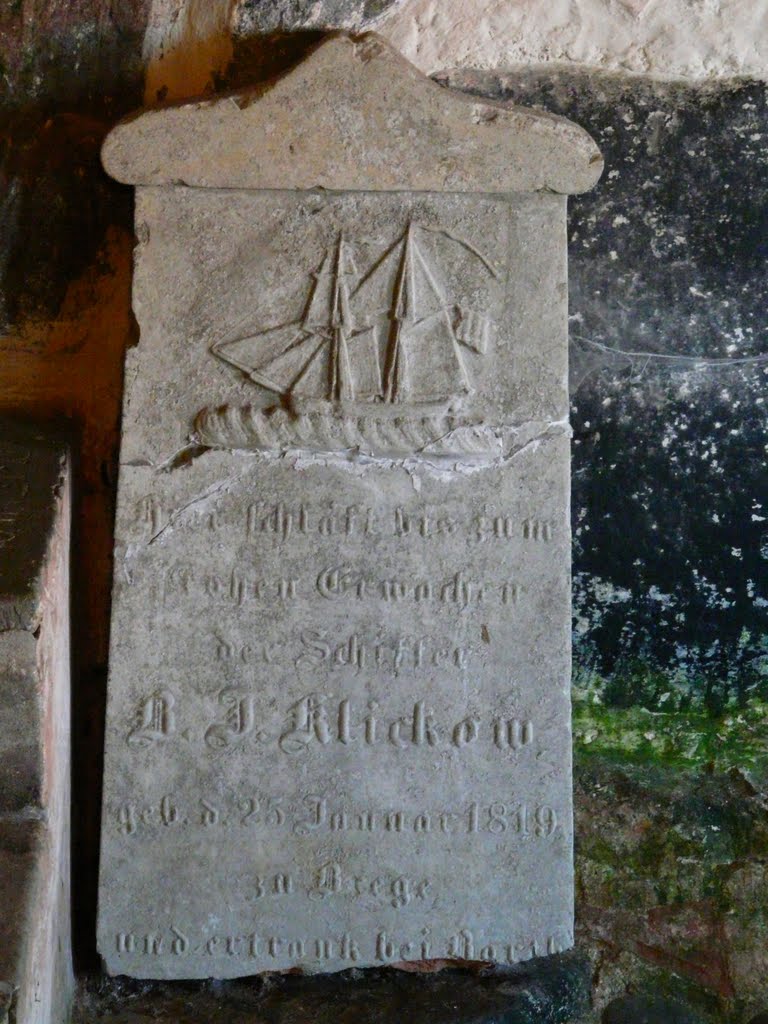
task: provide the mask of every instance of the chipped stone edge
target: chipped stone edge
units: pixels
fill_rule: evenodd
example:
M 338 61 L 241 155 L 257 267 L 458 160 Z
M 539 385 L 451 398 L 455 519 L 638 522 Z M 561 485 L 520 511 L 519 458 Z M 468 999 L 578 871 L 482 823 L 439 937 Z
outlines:
M 280 76 L 247 89 L 202 99 L 168 104 L 137 111 L 120 121 L 105 138 L 101 153 L 102 163 L 107 174 L 124 184 L 173 186 L 182 184 L 192 187 L 214 188 L 269 189 L 279 186 L 255 172 L 252 180 L 233 183 L 213 176 L 210 180 L 196 180 L 196 175 L 184 175 L 183 161 L 171 171 L 162 169 L 166 163 L 159 159 L 154 167 L 144 167 L 126 154 L 141 147 L 143 134 L 160 129 L 169 133 L 189 116 L 229 102 L 234 110 L 243 111 L 284 84 L 299 68 L 308 69 L 325 47 L 345 42 L 367 54 L 366 61 L 384 53 L 405 79 L 410 79 L 427 94 L 440 93 L 443 104 L 471 117 L 475 124 L 494 126 L 496 145 L 503 144 L 504 138 L 527 132 L 535 136 L 555 135 L 561 159 L 570 150 L 567 168 L 553 178 L 545 168 L 536 183 L 516 181 L 518 174 L 512 153 L 506 171 L 509 181 L 463 182 L 452 188 L 436 174 L 434 181 L 415 183 L 404 168 L 397 168 L 403 179 L 397 183 L 364 182 L 367 191 L 430 191 L 490 194 L 495 193 L 543 191 L 564 194 L 577 194 L 591 189 L 601 177 L 604 164 L 599 149 L 587 131 L 567 118 L 547 112 L 471 95 L 442 85 L 422 73 L 383 37 L 374 32 L 359 34 L 332 31 L 308 52 L 303 61 Z M 320 180 L 311 184 L 285 184 L 288 189 L 360 190 L 361 185 L 341 181 L 336 185 Z M 288 181 L 302 163 L 301 152 L 292 152 L 284 174 Z M 310 129 L 302 141 L 310 145 L 316 141 Z M 444 154 L 436 151 L 435 156 L 439 163 Z

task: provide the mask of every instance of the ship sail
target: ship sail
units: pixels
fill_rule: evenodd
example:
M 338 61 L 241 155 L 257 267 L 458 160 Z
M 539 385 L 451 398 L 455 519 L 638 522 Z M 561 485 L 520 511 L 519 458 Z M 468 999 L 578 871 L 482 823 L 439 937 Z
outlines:
M 254 381 L 308 408 L 314 402 L 348 405 L 356 401 L 394 405 L 448 402 L 471 390 L 460 344 L 482 353 L 486 341 L 484 320 L 473 314 L 460 315 L 454 326 L 454 309 L 432 267 L 416 226 L 412 222 L 364 276 L 359 279 L 349 247 L 341 235 L 334 249 L 327 252 L 317 273 L 301 319 L 213 346 L 215 354 L 247 373 Z
M 271 328 L 239 339 L 218 344 L 213 350 L 218 356 L 243 370 L 256 382 L 270 389 L 293 397 L 339 401 L 377 396 L 381 389 L 378 355 L 366 345 L 368 338 L 356 336 L 350 301 L 350 283 L 357 274 L 346 242 L 340 235 L 335 252 L 327 252 L 318 272 L 302 320 Z
M 450 305 L 417 240 L 415 226 L 410 222 L 405 233 L 364 278 L 353 295 L 359 306 L 372 310 L 370 330 L 375 336 L 384 370 L 382 396 L 385 403 L 431 403 L 450 400 L 470 390 L 469 381 L 451 320 Z M 377 308 L 376 295 L 389 297 L 385 309 Z

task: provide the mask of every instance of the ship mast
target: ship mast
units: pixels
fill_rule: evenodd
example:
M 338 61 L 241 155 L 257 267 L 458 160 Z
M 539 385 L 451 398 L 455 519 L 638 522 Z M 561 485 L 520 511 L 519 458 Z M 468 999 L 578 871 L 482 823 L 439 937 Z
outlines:
M 402 345 L 402 332 L 407 323 L 415 320 L 415 304 L 416 292 L 414 278 L 413 235 L 413 225 L 410 220 L 404 236 L 404 243 L 393 302 L 393 320 L 384 379 L 384 401 L 389 404 L 404 400 L 404 388 L 406 377 L 405 358 Z
M 330 321 L 329 325 L 332 330 L 330 360 L 330 399 L 336 401 L 350 400 L 354 398 L 354 385 L 349 357 L 348 340 L 352 330 L 353 324 L 349 301 L 349 290 L 346 273 L 346 244 L 341 232 L 338 241 L 334 271 L 332 303 Z

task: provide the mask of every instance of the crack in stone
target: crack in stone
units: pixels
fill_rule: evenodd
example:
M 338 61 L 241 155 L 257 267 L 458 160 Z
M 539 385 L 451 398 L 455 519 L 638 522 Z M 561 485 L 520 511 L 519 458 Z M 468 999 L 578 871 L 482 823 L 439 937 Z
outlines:
M 192 498 L 179 508 L 171 512 L 165 524 L 152 535 L 147 543 L 147 547 L 151 546 L 168 529 L 176 523 L 182 514 L 190 508 L 203 502 L 210 498 L 214 497 L 226 490 L 231 483 L 231 479 L 228 479 L 209 488 L 203 493 Z

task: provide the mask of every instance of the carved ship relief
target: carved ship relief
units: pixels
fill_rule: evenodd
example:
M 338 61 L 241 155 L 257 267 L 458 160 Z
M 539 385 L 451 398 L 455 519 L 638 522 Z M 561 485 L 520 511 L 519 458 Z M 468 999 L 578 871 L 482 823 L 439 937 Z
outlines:
M 465 248 L 495 278 L 495 268 L 473 247 L 456 237 L 411 222 L 366 273 L 359 275 L 351 247 L 342 234 L 324 257 L 301 318 L 213 345 L 212 353 L 245 373 L 251 380 L 281 396 L 282 404 L 266 410 L 253 406 L 207 408 L 196 417 L 195 440 L 206 446 L 266 449 L 298 447 L 332 450 L 358 447 L 375 452 L 414 452 L 422 450 L 480 453 L 496 445 L 486 429 L 462 417 L 462 400 L 474 391 L 463 350 L 483 356 L 488 352 L 493 325 L 488 317 L 449 299 L 419 237 L 429 230 L 444 235 Z

